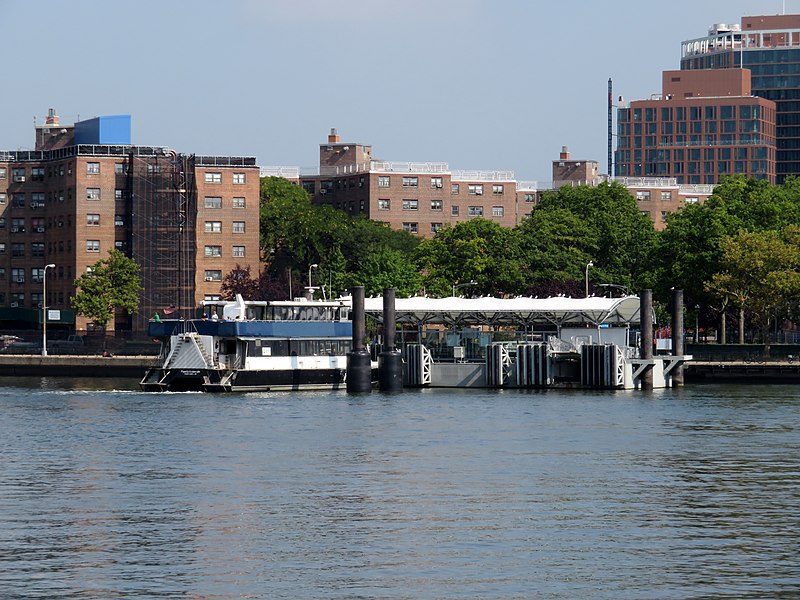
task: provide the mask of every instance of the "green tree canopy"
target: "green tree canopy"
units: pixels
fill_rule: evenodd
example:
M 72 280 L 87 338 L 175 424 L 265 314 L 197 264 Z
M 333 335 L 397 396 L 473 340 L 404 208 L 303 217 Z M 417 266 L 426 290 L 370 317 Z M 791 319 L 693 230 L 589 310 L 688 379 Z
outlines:
M 107 258 L 99 261 L 93 265 L 92 269 L 74 281 L 78 293 L 69 300 L 77 313 L 90 319 L 99 326 L 105 328 L 114 315 L 115 310 L 122 309 L 130 315 L 138 311 L 142 289 L 139 265 L 116 249 L 111 249 Z
M 476 218 L 439 230 L 432 239 L 422 241 L 417 249 L 416 260 L 425 273 L 424 282 L 427 293 L 436 296 L 451 296 L 453 285 L 473 281 L 477 284 L 469 289 L 469 293 L 487 295 L 518 294 L 523 284 L 523 277 L 519 267 L 519 258 L 517 238 L 514 231 L 482 218 Z
M 590 274 L 592 280 L 621 285 L 631 288 L 650 286 L 653 277 L 651 264 L 656 238 L 652 222 L 640 213 L 635 200 L 627 189 L 620 184 L 605 182 L 596 187 L 584 186 L 564 186 L 546 195 L 542 201 L 518 227 L 523 264 L 528 272 L 528 286 L 536 286 L 548 281 L 584 280 L 586 263 L 592 261 L 594 265 Z
M 752 232 L 742 230 L 737 235 L 723 239 L 721 245 L 720 270 L 712 276 L 705 288 L 717 297 L 731 300 L 733 304 L 741 308 L 748 308 L 760 322 L 766 353 L 769 351 L 769 325 L 772 314 L 787 314 L 800 296 L 800 227 L 793 225 L 780 230 Z

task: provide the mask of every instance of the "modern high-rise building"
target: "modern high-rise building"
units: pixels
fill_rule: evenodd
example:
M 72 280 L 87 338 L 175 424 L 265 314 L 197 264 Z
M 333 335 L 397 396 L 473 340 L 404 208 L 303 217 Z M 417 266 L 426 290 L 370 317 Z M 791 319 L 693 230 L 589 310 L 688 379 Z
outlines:
M 60 311 L 59 321 L 48 325 L 74 326 L 79 331 L 92 330 L 95 324 L 73 313 L 69 303 L 76 290 L 72 282 L 115 248 L 132 258 L 141 268 L 143 291 L 139 312 L 131 318 L 119 313 L 109 328 L 144 332 L 152 314 L 170 307 L 184 314 L 193 312 L 203 299 L 219 299 L 222 278 L 237 265 L 259 270 L 259 173 L 255 157 L 186 156 L 164 147 L 130 145 L 130 115 L 113 115 L 62 126 L 52 108 L 44 124 L 36 127 L 36 150 L 0 152 L 0 322 L 40 325 L 43 305 Z M 47 297 L 43 297 L 45 276 Z
M 746 68 L 698 71 L 664 71 L 662 77 L 662 93 L 647 100 L 638 100 L 619 107 L 617 113 L 617 145 L 615 171 L 616 177 L 648 177 L 675 178 L 680 184 L 716 184 L 721 176 L 739 174 L 776 183 L 776 150 L 775 105 L 773 101 L 754 96 L 751 92 L 750 73 Z
M 767 16 L 743 16 L 740 24 L 725 25 L 717 24 L 710 28 L 706 36 L 682 42 L 680 67 L 683 72 L 697 70 L 707 73 L 711 70 L 748 68 L 752 76 L 752 94 L 776 102 L 776 181 L 781 184 L 788 175 L 800 175 L 800 15 L 771 15 Z

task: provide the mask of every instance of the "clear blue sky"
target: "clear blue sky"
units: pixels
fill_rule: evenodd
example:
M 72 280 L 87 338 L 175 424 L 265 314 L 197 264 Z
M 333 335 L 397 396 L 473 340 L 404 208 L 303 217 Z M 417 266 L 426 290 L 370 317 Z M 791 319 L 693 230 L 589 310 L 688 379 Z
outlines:
M 744 15 L 800 12 L 800 0 L 672 0 L 668 2 L 575 0 L 571 2 L 539 0 L 0 0 L 0 23 L 3 33 L 3 92 L 0 96 L 0 151 L 32 148 L 34 116 L 40 122 L 52 106 L 65 122 L 111 114 L 132 114 L 134 144 L 168 146 L 180 152 L 256 156 L 260 165 L 316 167 L 319 147 L 334 126 L 345 142 L 373 144 L 373 156 L 381 160 L 447 162 L 452 169 L 514 170 L 517 179 L 549 181 L 551 162 L 566 144 L 575 159 L 595 159 L 606 172 L 607 79 L 614 78 L 614 98 L 643 99 L 660 91 L 661 70 L 679 68 L 680 41 L 704 36 L 713 23 L 738 23 Z

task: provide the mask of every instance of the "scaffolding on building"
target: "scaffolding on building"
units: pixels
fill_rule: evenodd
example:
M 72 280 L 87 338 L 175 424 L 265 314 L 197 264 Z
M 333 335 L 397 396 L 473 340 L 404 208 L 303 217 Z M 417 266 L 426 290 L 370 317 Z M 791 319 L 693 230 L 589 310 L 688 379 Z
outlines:
M 140 265 L 143 288 L 139 312 L 131 317 L 130 329 L 135 332 L 146 331 L 149 319 L 157 312 L 175 317 L 192 316 L 195 306 L 195 285 L 197 197 L 195 177 L 195 157 L 166 150 L 153 155 L 143 155 L 133 152 L 129 153 L 127 168 L 126 211 L 128 219 L 126 254 Z

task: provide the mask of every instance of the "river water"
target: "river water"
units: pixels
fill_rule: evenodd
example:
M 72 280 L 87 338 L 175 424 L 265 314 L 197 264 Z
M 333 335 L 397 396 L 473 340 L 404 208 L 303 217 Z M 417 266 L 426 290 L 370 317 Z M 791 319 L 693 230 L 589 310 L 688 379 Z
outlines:
M 199 394 L 143 394 L 128 380 L 0 379 L 0 598 L 499 598 L 800 598 L 800 390 L 793 386 L 690 386 L 677 391 L 629 392 L 408 391 L 394 395 L 349 396 L 345 393 Z

